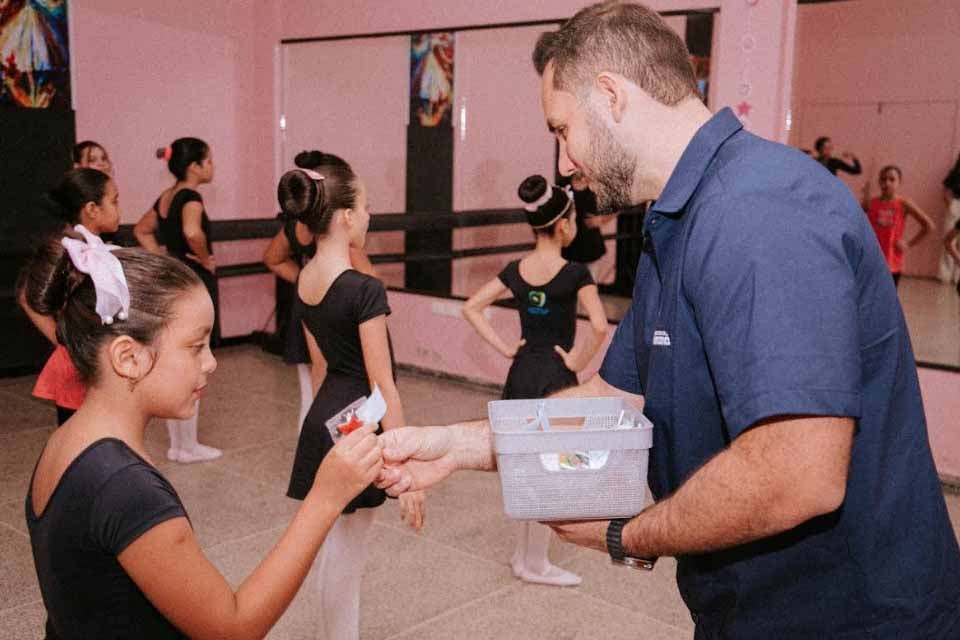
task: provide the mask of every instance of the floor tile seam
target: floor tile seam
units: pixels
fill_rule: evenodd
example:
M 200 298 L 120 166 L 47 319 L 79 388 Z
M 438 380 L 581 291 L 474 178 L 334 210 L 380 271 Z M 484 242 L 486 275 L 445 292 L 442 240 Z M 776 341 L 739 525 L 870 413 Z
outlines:
M 263 401 L 274 405 L 291 406 L 299 407 L 299 397 L 295 400 L 288 400 L 283 396 L 277 396 L 276 394 L 262 391 L 244 389 L 242 392 L 246 398 L 254 398 L 259 401 Z M 224 398 L 217 397 L 216 400 L 223 400 Z M 235 389 L 230 392 L 233 393 Z
M 221 540 L 210 546 L 200 546 L 205 555 L 215 551 L 220 547 L 225 545 L 244 542 L 261 535 L 271 532 L 276 532 L 285 531 L 289 526 L 289 521 L 286 524 L 267 528 L 252 532 L 236 538 Z
M 5 608 L 0 608 L 0 615 L 5 615 L 13 613 L 20 609 L 24 609 L 31 606 L 38 604 L 43 604 L 42 598 L 38 598 L 38 599 L 28 602 L 17 605 L 13 607 Z
M 0 521 L 0 526 L 10 530 L 16 533 L 25 539 L 29 540 L 29 535 L 20 530 L 6 522 Z
M 232 476 L 253 482 L 262 487 L 271 488 L 276 488 L 280 485 L 275 485 L 260 479 L 255 478 L 253 477 L 226 467 L 215 467 L 216 470 Z
M 653 616 L 647 613 L 635 610 L 618 603 L 607 600 L 599 596 L 586 591 L 576 591 L 577 594 L 591 600 L 597 601 L 602 603 L 625 611 L 638 616 L 644 617 L 671 628 L 686 633 L 690 633 L 691 629 L 678 626 L 672 623 Z
M 502 593 L 518 587 L 516 584 L 510 584 L 485 593 L 477 597 L 445 610 L 432 617 L 415 624 L 408 628 L 395 634 L 388 636 L 383 640 L 399 640 L 408 635 L 424 628 L 433 623 L 438 622 L 476 604 L 495 597 Z
M 408 525 L 393 525 L 377 520 L 376 524 L 397 532 L 409 537 L 429 543 L 434 544 L 446 549 L 475 560 L 479 560 L 486 564 L 502 568 L 508 565 L 483 556 L 477 555 L 438 540 L 433 539 L 410 532 Z
M 262 441 L 224 450 L 227 456 L 231 456 L 236 453 L 241 453 L 257 447 L 262 447 L 265 445 L 270 445 L 278 442 L 282 442 L 285 438 L 281 436 L 275 436 L 275 437 Z

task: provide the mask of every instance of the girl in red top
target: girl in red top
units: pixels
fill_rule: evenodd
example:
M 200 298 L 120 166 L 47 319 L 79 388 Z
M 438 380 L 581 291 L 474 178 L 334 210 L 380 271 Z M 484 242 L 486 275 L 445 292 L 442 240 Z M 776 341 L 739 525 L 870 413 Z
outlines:
M 889 165 L 880 170 L 879 181 L 881 189 L 881 197 L 871 199 L 869 180 L 864 186 L 863 195 L 861 204 L 869 219 L 892 274 L 895 284 L 898 284 L 903 265 L 903 258 L 906 251 L 916 245 L 933 227 L 933 223 L 929 216 L 911 200 L 897 194 L 902 180 L 902 172 L 898 166 Z M 907 241 L 903 239 L 907 217 L 913 217 L 922 227 L 911 240 Z
M 58 216 L 62 218 L 66 227 L 82 224 L 87 230 L 96 235 L 115 232 L 118 228 L 120 218 L 117 186 L 109 175 L 99 170 L 91 168 L 76 168 L 68 171 L 58 186 L 48 194 Z M 58 425 L 62 425 L 82 403 L 85 395 L 85 388 L 70 357 L 57 336 L 55 317 L 40 313 L 34 309 L 21 286 L 18 298 L 21 305 L 33 323 L 57 347 L 43 369 L 33 390 L 33 396 L 53 401 L 57 408 Z

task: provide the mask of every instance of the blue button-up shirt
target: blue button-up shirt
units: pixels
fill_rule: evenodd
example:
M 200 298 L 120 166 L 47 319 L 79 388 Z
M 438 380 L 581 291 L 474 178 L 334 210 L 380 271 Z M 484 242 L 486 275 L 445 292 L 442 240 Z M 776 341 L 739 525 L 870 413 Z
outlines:
M 665 498 L 741 433 L 768 417 L 792 415 L 848 416 L 858 420 L 845 502 L 841 509 L 782 534 L 721 552 L 679 558 L 678 585 L 696 620 L 698 638 L 960 638 L 960 559 L 929 448 L 915 364 L 895 287 L 868 221 L 846 187 L 805 154 L 747 133 L 728 108 L 715 115 L 696 133 L 645 221 L 646 246 L 640 259 L 631 307 L 618 328 L 600 371 L 601 378 L 620 389 L 645 395 L 645 412 L 655 425 L 648 480 L 655 498 Z

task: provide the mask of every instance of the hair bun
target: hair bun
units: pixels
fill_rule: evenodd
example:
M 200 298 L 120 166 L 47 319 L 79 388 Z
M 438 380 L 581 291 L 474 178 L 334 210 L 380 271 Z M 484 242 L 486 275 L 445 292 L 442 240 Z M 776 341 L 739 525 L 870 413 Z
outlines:
M 526 203 L 524 207 L 529 224 L 535 229 L 542 229 L 550 226 L 569 211 L 572 203 L 572 198 L 568 192 L 557 186 L 550 186 L 542 175 L 532 175 L 525 179 L 518 188 L 518 195 L 522 201 Z
M 298 167 L 304 169 L 313 169 L 323 164 L 326 154 L 318 150 L 305 150 L 297 154 L 294 160 L 294 164 Z
M 547 191 L 548 187 L 548 183 L 544 177 L 540 175 L 531 175 L 524 180 L 520 185 L 518 189 L 518 196 L 524 203 L 534 203 L 543 197 Z
M 21 274 L 19 287 L 23 292 L 29 306 L 40 314 L 55 317 L 62 312 L 70 296 L 84 280 L 87 276 L 74 267 L 66 250 L 61 243 L 58 235 L 50 237 L 38 247 Z M 63 234 L 68 237 L 79 238 L 80 236 L 72 231 Z
M 279 181 L 277 192 L 278 203 L 284 216 L 307 224 L 311 216 L 321 208 L 322 193 L 320 184 L 301 169 L 295 169 L 286 172 Z

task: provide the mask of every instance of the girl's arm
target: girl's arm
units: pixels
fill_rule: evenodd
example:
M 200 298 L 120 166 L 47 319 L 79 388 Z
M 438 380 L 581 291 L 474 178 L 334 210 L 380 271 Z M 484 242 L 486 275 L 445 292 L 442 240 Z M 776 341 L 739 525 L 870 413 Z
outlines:
M 957 241 L 960 236 L 960 229 L 954 228 L 947 235 L 944 242 L 945 248 L 948 253 L 958 266 L 960 266 L 960 249 Z
M 300 271 L 300 266 L 293 260 L 289 242 L 282 228 L 271 240 L 266 249 L 263 256 L 263 262 L 272 273 L 288 282 L 295 283 Z
M 163 253 L 163 247 L 158 241 L 156 235 L 158 228 L 158 214 L 152 206 L 149 210 L 144 213 L 133 229 L 133 233 L 137 241 L 143 248 L 152 253 Z
M 192 639 L 263 638 L 289 605 L 309 570 L 326 535 L 342 509 L 376 477 L 382 465 L 380 446 L 372 428 L 364 427 L 353 432 L 335 445 L 323 460 L 312 488 L 280 540 L 235 592 L 204 554 L 186 518 L 181 517 L 168 520 L 148 530 L 118 555 L 120 564 L 151 602 L 175 626 Z
M 360 324 L 359 331 L 364 362 L 371 389 L 376 385 L 383 396 L 387 407 L 386 413 L 381 421 L 381 426 L 386 430 L 402 427 L 406 425 L 401 399 L 394 380 L 385 315 L 379 315 Z M 424 493 L 420 491 L 400 495 L 401 518 L 407 521 L 413 529 L 419 532 L 423 526 L 424 512 Z
M 36 327 L 52 344 L 57 345 L 58 341 L 56 337 L 56 322 L 53 317 L 41 314 L 32 309 L 27 301 L 25 292 L 22 288 L 18 294 L 18 302 L 30 320 Z
M 836 159 L 838 169 L 843 171 L 851 175 L 859 175 L 863 171 L 859 159 L 853 154 L 845 151 L 841 156 L 846 159 L 852 161 L 852 165 L 838 159 Z
M 578 373 L 588 366 L 605 339 L 607 333 L 608 323 L 599 295 L 597 285 L 591 284 L 580 288 L 578 292 L 578 300 L 587 312 L 592 333 L 585 343 L 578 350 L 575 346 L 570 352 L 565 352 L 559 345 L 555 345 L 555 350 L 560 354 L 568 368 L 573 372 Z
M 601 228 L 612 220 L 616 218 L 617 214 L 609 214 L 589 216 L 585 217 L 584 223 L 587 227 L 594 228 Z
M 917 244 L 934 228 L 934 224 L 931 218 L 910 199 L 903 198 L 904 211 L 909 216 L 913 217 L 922 226 L 917 233 L 911 240 L 907 242 L 907 248 L 911 248 Z
M 497 333 L 482 312 L 508 289 L 499 278 L 494 278 L 484 285 L 472 296 L 465 302 L 462 311 L 464 318 L 469 322 L 482 338 L 507 358 L 513 358 L 526 340 L 521 340 L 514 345 L 508 345 Z
M 366 275 L 379 279 L 381 278 L 364 250 L 350 247 L 350 260 L 352 268 Z
M 182 227 L 185 239 L 190 249 L 189 257 L 211 272 L 215 272 L 215 262 L 213 256 L 207 249 L 207 239 L 202 227 L 203 205 L 197 201 L 187 202 L 182 211 Z
M 867 213 L 869 212 L 871 188 L 871 184 L 869 180 L 864 183 L 861 193 L 861 206 L 864 212 Z

